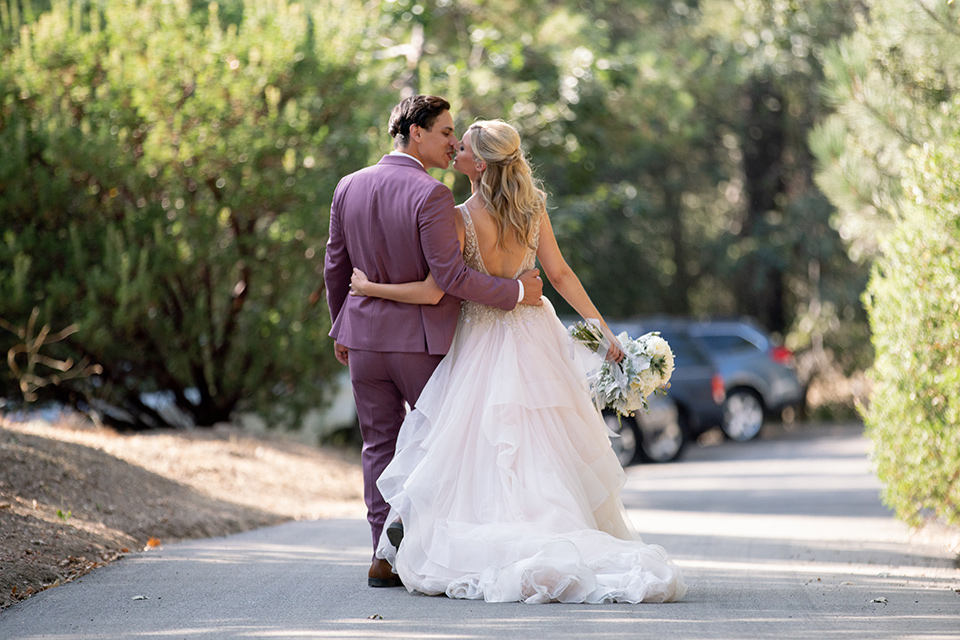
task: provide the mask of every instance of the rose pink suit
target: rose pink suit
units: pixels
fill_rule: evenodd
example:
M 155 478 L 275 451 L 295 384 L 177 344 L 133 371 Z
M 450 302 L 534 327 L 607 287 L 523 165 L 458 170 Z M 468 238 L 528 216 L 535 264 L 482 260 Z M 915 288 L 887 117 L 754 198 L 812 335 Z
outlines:
M 518 304 L 519 288 L 518 282 L 484 275 L 465 266 L 456 233 L 454 199 L 450 190 L 429 175 L 419 163 L 406 156 L 386 155 L 376 164 L 342 178 L 332 200 L 324 275 L 333 327 L 329 335 L 349 349 L 350 372 L 363 442 L 362 459 L 365 497 L 375 550 L 389 509 L 375 485 L 378 477 L 394 456 L 397 436 L 405 414 L 404 402 L 414 407 L 421 390 L 453 341 L 462 298 L 508 310 Z M 430 272 L 446 294 L 438 305 L 409 305 L 377 298 L 349 296 L 350 279 L 354 266 L 364 271 L 372 282 L 398 283 L 423 280 Z

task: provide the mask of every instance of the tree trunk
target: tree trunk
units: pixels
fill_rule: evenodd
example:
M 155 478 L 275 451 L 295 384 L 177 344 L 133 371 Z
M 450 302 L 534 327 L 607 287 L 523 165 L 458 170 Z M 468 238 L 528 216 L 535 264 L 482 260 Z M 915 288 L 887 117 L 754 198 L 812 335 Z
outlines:
M 786 191 L 783 176 L 783 156 L 786 145 L 786 135 L 781 92 L 770 82 L 755 78 L 748 82 L 743 97 L 744 117 L 743 146 L 743 164 L 747 202 L 746 216 L 739 234 L 741 240 L 755 240 L 744 244 L 758 247 L 769 246 L 767 234 L 768 215 L 778 209 L 778 197 Z M 751 250 L 740 265 L 737 278 L 739 285 L 738 311 L 756 319 L 769 330 L 782 331 L 785 327 L 786 319 L 784 310 L 785 292 L 783 271 L 772 256 Z

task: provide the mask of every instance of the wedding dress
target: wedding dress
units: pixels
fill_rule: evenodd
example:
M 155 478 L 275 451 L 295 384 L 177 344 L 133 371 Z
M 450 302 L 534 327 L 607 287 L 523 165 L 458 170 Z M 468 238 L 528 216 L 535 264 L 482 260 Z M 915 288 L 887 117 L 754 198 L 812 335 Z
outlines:
M 494 602 L 562 603 L 663 602 L 680 599 L 686 591 L 680 569 L 669 560 L 662 546 L 644 544 L 630 526 L 619 496 L 626 477 L 609 443 L 608 432 L 590 398 L 586 381 L 591 353 L 573 343 L 548 300 L 540 307 L 521 305 L 508 312 L 465 301 L 451 349 L 432 376 L 399 432 L 396 455 L 377 483 L 391 510 L 388 523 L 400 517 L 406 533 L 398 551 L 383 533 L 376 555 L 389 561 L 409 591 Z M 466 227 L 465 258 L 467 265 L 486 274 L 470 214 L 460 206 Z M 517 275 L 534 266 L 535 251 L 530 251 Z

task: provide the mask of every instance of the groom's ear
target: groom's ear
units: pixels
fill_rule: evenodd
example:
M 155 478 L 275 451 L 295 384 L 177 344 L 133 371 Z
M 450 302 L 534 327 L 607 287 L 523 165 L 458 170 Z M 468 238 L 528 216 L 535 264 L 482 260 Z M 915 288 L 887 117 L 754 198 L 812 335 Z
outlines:
M 422 134 L 422 128 L 417 124 L 415 123 L 410 125 L 409 132 L 409 139 L 419 142 L 421 138 Z

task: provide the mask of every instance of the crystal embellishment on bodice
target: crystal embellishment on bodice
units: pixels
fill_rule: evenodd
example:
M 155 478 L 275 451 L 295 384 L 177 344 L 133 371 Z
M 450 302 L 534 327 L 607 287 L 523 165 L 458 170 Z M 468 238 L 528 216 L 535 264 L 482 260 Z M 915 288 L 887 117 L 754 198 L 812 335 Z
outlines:
M 484 305 L 476 302 L 466 300 L 462 302 L 461 315 L 464 323 L 476 323 L 487 322 L 502 323 L 511 325 L 524 324 L 534 315 L 542 312 L 542 307 L 520 304 L 510 311 Z M 460 205 L 456 208 L 462 216 L 465 226 L 464 261 L 468 267 L 486 275 L 490 275 L 483 262 L 475 229 L 471 216 L 465 205 Z M 527 249 L 527 254 L 513 279 L 517 279 L 524 272 L 535 267 L 536 259 L 536 249 Z M 539 228 L 534 244 L 538 247 L 539 239 Z

